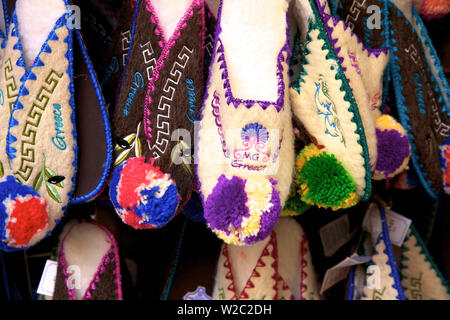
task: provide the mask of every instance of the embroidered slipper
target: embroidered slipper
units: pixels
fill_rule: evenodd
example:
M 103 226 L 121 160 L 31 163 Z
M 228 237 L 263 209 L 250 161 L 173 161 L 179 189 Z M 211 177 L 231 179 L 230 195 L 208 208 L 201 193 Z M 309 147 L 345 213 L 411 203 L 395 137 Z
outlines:
M 200 184 L 206 219 L 210 228 L 227 243 L 238 245 L 248 245 L 264 239 L 270 235 L 288 195 L 291 182 L 294 157 L 293 150 L 293 135 L 289 97 L 287 88 L 289 63 L 289 47 L 287 15 L 288 3 L 280 0 L 255 4 L 248 0 L 242 1 L 226 0 L 221 2 L 216 30 L 213 59 L 210 68 L 207 93 L 204 100 L 199 132 L 196 142 L 196 153 L 197 173 Z M 252 16 L 261 16 L 265 19 L 251 20 Z M 242 18 L 238 24 L 236 14 Z M 235 38 L 239 32 L 239 41 Z M 246 83 L 245 87 L 239 83 Z
M 307 240 L 302 228 L 293 218 L 286 217 L 280 219 L 269 237 L 250 246 L 236 246 L 223 244 L 221 255 L 218 262 L 218 269 L 216 275 L 216 281 L 213 292 L 213 299 L 220 300 L 246 300 L 250 299 L 267 300 L 313 300 L 320 299 L 319 292 L 320 288 L 312 263 Z
M 411 147 L 411 159 L 422 185 L 433 198 L 442 190 L 443 184 L 442 170 L 439 159 L 439 147 L 444 144 L 450 134 L 450 90 L 434 48 L 431 43 L 420 17 L 413 6 L 411 0 L 398 2 L 383 1 L 373 1 L 382 8 L 387 32 L 382 34 L 391 53 L 389 68 L 393 82 L 400 122 L 407 131 Z
M 79 31 L 72 32 L 68 25 L 68 2 L 60 1 L 53 7 L 50 14 L 43 2 L 25 5 L 19 0 L 12 17 L 7 47 L 11 45 L 10 53 L 4 56 L 13 61 L 22 75 L 17 83 L 17 93 L 8 125 L 6 153 L 8 157 L 7 177 L 0 184 L 0 190 L 2 202 L 1 223 L 1 249 L 9 251 L 24 249 L 35 244 L 51 232 L 62 216 L 70 199 L 75 203 L 85 202 L 96 196 L 101 190 L 106 179 L 111 161 L 111 141 L 107 115 L 99 86 Z M 78 178 L 84 180 L 79 185 L 74 199 L 75 167 L 79 164 Z M 85 132 L 78 139 L 83 150 L 78 152 L 75 125 L 80 126 Z M 79 118 L 75 124 L 74 102 L 83 104 L 77 112 Z M 83 102 L 82 98 L 85 94 L 91 97 L 91 101 Z M 95 139 L 85 139 L 88 134 L 96 135 Z M 74 52 L 78 59 L 74 68 Z M 72 45 L 74 34 L 78 41 Z M 77 95 L 74 95 L 74 86 L 77 86 Z
M 146 2 L 143 0 L 128 0 L 122 1 L 122 5 L 120 11 L 116 27 L 113 33 L 112 38 L 106 53 L 103 66 L 104 74 L 101 80 L 101 86 L 111 117 L 114 113 L 115 107 L 120 89 L 120 85 L 124 69 L 127 65 L 130 48 L 130 44 L 132 40 L 132 30 L 136 23 L 136 9 L 140 2 Z M 147 25 L 147 21 L 141 21 L 141 24 Z
M 125 96 L 123 105 L 119 100 L 121 111 L 116 110 L 113 120 L 115 135 L 120 137 L 121 145 L 116 145 L 117 157 L 114 165 L 120 165 L 115 169 L 110 185 L 110 197 L 118 213 L 124 222 L 138 229 L 156 228 L 164 225 L 178 213 L 190 197 L 194 182 L 190 142 L 193 138 L 194 123 L 199 117 L 199 100 L 203 95 L 203 56 L 205 25 L 205 1 L 195 0 L 183 1 L 183 6 L 178 2 L 169 6 L 167 2 L 147 1 L 146 7 L 151 17 L 152 31 L 147 34 L 148 26 L 144 31 L 144 35 L 149 34 L 158 41 L 152 44 L 157 59 L 151 59 L 144 75 L 153 70 L 153 74 L 148 84 L 148 89 L 144 82 L 135 80 L 138 74 L 132 73 L 131 95 Z M 176 26 L 172 25 L 173 20 L 169 15 L 184 13 Z M 160 25 L 153 5 L 159 8 L 165 23 Z M 127 66 L 133 62 L 133 54 L 136 44 L 133 40 L 130 62 Z M 135 86 L 147 88 L 146 96 L 140 89 Z M 121 92 L 127 92 L 125 79 Z M 187 8 L 183 13 L 179 8 Z M 169 39 L 165 34 L 172 34 Z M 142 122 L 142 111 L 145 117 Z M 136 37 L 142 33 L 136 32 Z M 134 130 L 129 129 L 134 125 Z
M 301 39 L 303 43 L 302 66 L 298 78 L 292 83 L 290 91 L 293 111 L 311 137 L 314 143 L 305 147 L 297 157 L 296 166 L 297 175 L 295 179 L 298 186 L 298 191 L 303 201 L 309 204 L 336 210 L 353 206 L 360 200 L 366 200 L 371 194 L 371 173 L 369 153 L 360 114 L 350 86 L 341 65 L 342 61 L 338 57 L 333 47 L 333 42 L 330 38 L 329 31 L 322 21 L 319 9 L 313 0 L 295 2 L 295 12 L 301 33 Z
M 405 241 L 402 247 L 402 255 L 400 269 L 401 282 L 406 299 L 411 300 L 450 300 L 450 287 L 448 282 L 441 273 L 418 233 L 412 224 L 406 236 Z
M 111 233 L 103 226 L 94 222 L 82 222 L 70 226 L 70 230 L 66 231 L 65 235 L 62 239 L 59 247 L 58 264 L 53 300 L 123 300 L 122 296 L 120 263 L 118 247 L 116 241 Z
M 382 206 L 375 205 L 374 208 L 379 214 L 379 219 L 371 223 L 381 223 L 381 231 L 377 238 L 376 242 L 373 246 L 373 250 L 371 255 L 372 259 L 369 265 L 374 267 L 378 271 L 374 271 L 374 275 L 379 276 L 379 288 L 374 284 L 364 283 L 362 288 L 356 288 L 354 280 L 356 271 L 353 267 L 350 276 L 350 281 L 347 298 L 350 300 L 405 300 L 405 296 L 402 288 L 401 281 L 391 245 L 388 228 L 386 223 L 385 212 Z M 371 248 L 371 244 L 364 246 L 367 248 Z M 362 266 L 358 267 L 362 270 Z
M 389 56 L 386 48 L 366 48 L 359 38 L 343 21 L 336 17 L 332 17 L 326 1 L 319 5 L 319 10 L 332 40 L 333 45 L 353 92 L 361 116 L 370 156 L 373 179 L 380 180 L 393 177 L 404 170 L 408 164 L 410 156 L 410 146 L 404 129 L 391 115 L 383 114 L 379 109 L 382 103 L 383 81 L 383 75 Z M 363 26 L 353 21 L 351 26 L 360 30 L 364 30 Z

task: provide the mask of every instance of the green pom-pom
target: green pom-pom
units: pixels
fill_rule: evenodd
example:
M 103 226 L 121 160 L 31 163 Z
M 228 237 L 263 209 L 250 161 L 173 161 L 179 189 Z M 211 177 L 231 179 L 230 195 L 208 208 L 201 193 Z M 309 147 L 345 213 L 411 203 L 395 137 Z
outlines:
M 348 173 L 335 156 L 324 152 L 320 154 L 312 156 L 308 159 L 297 176 L 297 180 L 299 184 L 305 184 L 307 188 L 303 196 L 304 201 L 325 207 L 330 207 L 335 209 L 347 207 L 353 204 L 355 197 L 355 183 Z
M 287 199 L 284 209 L 289 211 L 294 212 L 298 215 L 302 214 L 303 213 L 311 207 L 311 205 L 306 203 L 302 201 L 298 195 L 296 196 L 292 196 Z

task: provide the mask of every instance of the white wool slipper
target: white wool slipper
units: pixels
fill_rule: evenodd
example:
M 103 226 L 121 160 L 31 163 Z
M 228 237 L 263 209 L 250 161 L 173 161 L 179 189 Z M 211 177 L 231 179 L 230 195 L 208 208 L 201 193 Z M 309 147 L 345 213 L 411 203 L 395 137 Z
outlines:
M 5 147 L 7 158 L 1 160 L 4 165 L 0 185 L 0 249 L 10 251 L 25 249 L 35 244 L 49 234 L 60 220 L 70 200 L 80 203 L 95 197 L 101 190 L 106 179 L 111 161 L 111 140 L 106 110 L 97 79 L 79 31 L 74 32 L 69 23 L 68 1 L 64 0 L 18 0 L 9 27 L 9 33 L 2 61 L 9 73 L 0 73 L 7 78 L 5 89 L 12 91 L 8 95 L 8 106 L 13 106 L 10 111 L 1 113 L 0 124 L 7 129 L 6 141 L 0 136 L 0 143 Z M 100 163 L 93 161 L 84 139 L 82 144 L 84 153 L 78 153 L 76 124 L 82 124 L 82 128 L 87 132 L 93 132 L 86 126 L 86 119 L 75 119 L 75 105 L 82 93 L 90 94 L 91 99 L 79 109 L 87 112 L 89 119 L 97 127 L 94 131 L 97 136 L 92 141 L 100 142 L 102 148 L 96 148 L 95 161 L 100 159 Z M 77 197 L 73 198 L 78 163 L 83 163 L 78 173 L 81 178 L 88 171 L 91 179 L 89 183 L 81 184 Z M 84 68 L 73 68 L 75 52 Z M 80 95 L 74 96 L 74 85 L 79 85 Z M 75 48 L 72 41 L 75 35 L 78 42 Z M 82 75 L 86 76 L 82 79 L 73 79 Z
M 294 4 L 296 19 L 299 25 L 301 42 L 303 47 L 301 59 L 302 65 L 298 78 L 292 83 L 290 91 L 293 112 L 302 123 L 306 131 L 314 143 L 304 148 L 297 158 L 296 167 L 297 174 L 296 181 L 301 200 L 309 204 L 336 210 L 353 206 L 360 200 L 367 200 L 371 193 L 371 170 L 369 152 L 362 120 L 356 100 L 342 66 L 342 58 L 336 56 L 339 50 L 333 47 L 337 40 L 330 39 L 327 26 L 323 22 L 320 14 L 323 9 L 323 1 L 302 1 L 296 0 Z
M 366 48 L 357 35 L 353 33 L 350 27 L 339 18 L 331 16 L 328 6 L 324 3 L 325 7 L 321 8 L 320 12 L 325 24 L 346 76 L 352 89 L 361 117 L 367 141 L 374 180 L 391 178 L 402 171 L 407 167 L 410 156 L 410 148 L 406 132 L 394 118 L 388 115 L 382 115 L 379 109 L 382 103 L 383 89 L 383 75 L 390 56 L 386 48 Z M 364 29 L 361 25 L 352 20 L 351 26 Z
M 279 219 L 270 237 L 251 246 L 236 246 L 224 244 L 218 263 L 218 269 L 216 275 L 216 281 L 213 292 L 213 299 L 220 300 L 231 300 L 235 299 L 244 300 L 252 299 L 263 300 L 317 300 L 322 298 L 319 294 L 320 286 L 311 259 L 307 238 L 302 228 L 293 218 L 284 217 Z
M 270 235 L 288 195 L 292 177 L 294 157 L 293 136 L 288 88 L 289 40 L 287 35 L 288 25 L 287 16 L 288 4 L 285 0 L 256 2 L 248 0 L 223 0 L 219 10 L 214 50 L 196 145 L 197 174 L 208 226 L 226 243 L 238 245 L 248 245 L 264 239 Z

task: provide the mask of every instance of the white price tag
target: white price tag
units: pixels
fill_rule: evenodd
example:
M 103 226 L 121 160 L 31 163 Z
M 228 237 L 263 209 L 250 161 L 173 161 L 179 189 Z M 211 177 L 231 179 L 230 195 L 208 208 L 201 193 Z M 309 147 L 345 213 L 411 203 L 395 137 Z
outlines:
M 344 245 L 348 242 L 357 230 L 355 228 L 354 232 L 350 233 L 350 224 L 348 214 L 345 214 L 337 219 L 323 226 L 319 230 L 319 232 L 325 256 L 330 257 L 334 254 Z
M 53 296 L 55 285 L 57 272 L 57 268 L 58 264 L 56 261 L 48 260 L 47 259 L 44 269 L 39 285 L 37 291 L 37 293 L 42 295 Z

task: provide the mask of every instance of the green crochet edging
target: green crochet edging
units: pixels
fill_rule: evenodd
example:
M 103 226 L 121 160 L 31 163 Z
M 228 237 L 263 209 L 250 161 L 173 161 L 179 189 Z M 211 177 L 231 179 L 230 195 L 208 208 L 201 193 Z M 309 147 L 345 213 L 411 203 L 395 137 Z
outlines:
M 437 266 L 434 261 L 425 244 L 421 238 L 414 225 L 410 224 L 410 229 L 412 236 L 416 238 L 416 246 L 421 248 L 420 253 L 425 256 L 425 261 L 430 262 L 431 268 L 441 280 L 441 284 L 446 288 L 448 294 L 450 294 L 450 285 L 442 274 Z M 409 278 L 403 274 L 403 270 L 408 269 L 408 266 L 403 262 L 411 260 L 405 256 L 404 252 L 411 250 L 403 245 L 402 248 L 402 253 L 400 265 L 400 272 L 401 280 Z M 411 237 L 408 232 L 405 238 L 405 242 Z M 405 291 L 407 288 L 402 286 Z
M 361 146 L 363 150 L 361 155 L 364 159 L 365 179 L 366 184 L 363 196 L 359 199 L 363 201 L 366 200 L 370 197 L 372 188 L 371 183 L 371 169 L 369 153 L 362 122 L 355 99 L 354 99 L 352 91 L 341 65 L 340 64 L 330 40 L 317 8 L 313 2 L 313 0 L 308 0 L 315 16 L 315 22 L 309 17 L 309 28 L 306 39 L 305 50 L 303 56 L 301 70 L 294 84 L 290 85 L 300 94 L 300 82 L 306 83 L 303 78 L 307 73 L 304 68 L 304 65 L 309 64 L 306 56 L 312 53 L 308 48 L 308 46 L 312 39 L 309 34 L 315 29 L 319 31 L 318 39 L 323 40 L 324 44 L 321 49 L 328 51 L 325 59 L 335 61 L 337 66 L 337 70 L 331 69 L 337 73 L 335 77 L 336 80 L 341 80 L 341 84 L 340 91 L 345 93 L 344 100 L 350 103 L 349 111 L 353 114 L 351 121 L 357 125 L 356 133 L 359 137 L 358 142 Z

